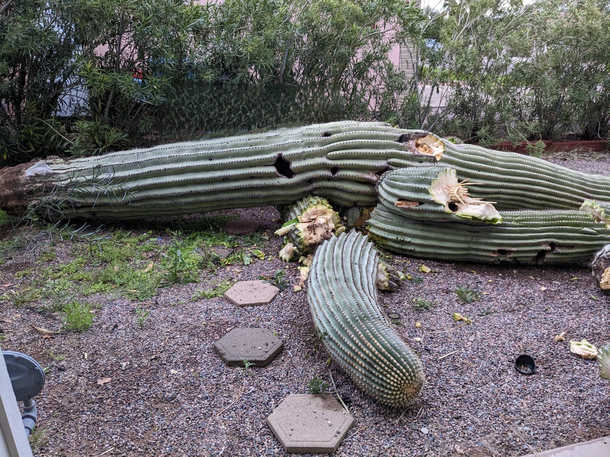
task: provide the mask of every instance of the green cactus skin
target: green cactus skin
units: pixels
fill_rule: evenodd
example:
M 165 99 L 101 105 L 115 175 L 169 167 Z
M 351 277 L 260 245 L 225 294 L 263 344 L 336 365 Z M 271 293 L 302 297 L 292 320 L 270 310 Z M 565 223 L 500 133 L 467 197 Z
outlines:
M 585 200 L 597 200 L 603 202 L 610 202 L 610 177 L 577 172 L 541 159 L 514 153 L 491 150 L 469 144 L 456 144 L 440 139 L 444 147 L 444 151 L 440 160 L 418 153 L 413 141 L 425 134 L 418 131 L 401 130 L 406 153 L 387 155 L 387 161 L 391 168 L 426 167 L 437 165 L 455 169 L 460 180 L 468 179 L 485 184 L 491 184 L 490 188 L 482 185 L 475 196 L 499 203 L 495 206 L 498 210 L 531 209 L 578 209 Z M 332 160 L 370 160 L 376 158 L 375 154 L 368 151 L 335 151 L 326 156 Z
M 369 233 L 375 241 L 393 251 L 422 258 L 462 261 L 489 262 L 493 263 L 506 262 L 531 264 L 581 262 L 587 262 L 607 243 L 610 232 L 605 223 L 597 222 L 590 214 L 575 210 L 519 211 L 500 212 L 501 223 L 493 223 L 463 218 L 446 211 L 443 205 L 435 202 L 428 191 L 433 181 L 443 169 L 436 167 L 427 167 L 397 170 L 387 173 L 378 186 L 380 201 L 368 222 Z M 397 201 L 410 201 L 421 204 L 407 208 L 395 206 Z M 488 186 L 473 186 L 472 190 L 480 195 L 481 188 Z
M 403 408 L 412 402 L 422 389 L 425 380 L 420 360 L 389 325 L 377 302 L 376 278 L 378 267 L 378 256 L 373 246 L 365 236 L 352 231 L 349 235 L 345 233 L 326 241 L 318 248 L 311 267 L 308 285 L 308 301 L 315 324 L 331 356 L 362 390 L 378 402 L 394 408 Z
M 324 197 L 341 206 L 373 206 L 377 199 L 374 187 L 380 173 L 388 169 L 386 155 L 403 151 L 404 146 L 396 140 L 401 135 L 387 124 L 346 121 L 214 140 L 173 144 L 151 148 L 111 153 L 104 156 L 70 160 L 48 160 L 49 174 L 26 179 L 29 195 L 40 195 L 53 189 L 49 199 L 64 203 L 64 212 L 57 218 L 78 217 L 118 218 L 122 219 L 181 214 L 229 208 L 290 204 L 309 195 Z M 361 149 L 377 153 L 375 160 L 328 160 L 328 152 Z M 0 206 L 18 199 L 0 192 Z
M 468 223 L 438 223 L 414 219 L 389 212 L 381 203 L 374 211 L 368 222 L 370 237 L 381 246 L 395 252 L 421 258 L 452 261 L 466 261 L 492 263 L 508 262 L 540 265 L 544 264 L 577 263 L 588 262 L 599 249 L 609 242 L 610 231 L 604 224 L 595 222 L 590 216 L 576 211 L 562 210 L 552 210 L 544 213 L 533 211 L 501 212 L 504 220 L 501 225 L 475 225 Z
M 131 218 L 154 217 L 242 207 L 291 204 L 309 195 L 321 196 L 340 206 L 373 206 L 377 201 L 375 185 L 381 174 L 389 169 L 411 167 L 428 167 L 435 164 L 456 169 L 459 180 L 469 178 L 492 186 L 481 186 L 476 195 L 498 203 L 497 210 L 525 209 L 578 209 L 585 200 L 598 200 L 607 210 L 610 199 L 610 178 L 577 172 L 531 157 L 438 140 L 444 149 L 438 160 L 419 151 L 417 143 L 428 132 L 397 129 L 382 123 L 346 121 L 219 139 L 179 143 L 112 153 L 103 156 L 69 160 L 51 159 L 44 162 L 49 174 L 26 177 L 28 167 L 22 166 L 0 170 L 0 208 L 11 211 L 44 201 L 48 206 L 63 209 L 56 218 Z

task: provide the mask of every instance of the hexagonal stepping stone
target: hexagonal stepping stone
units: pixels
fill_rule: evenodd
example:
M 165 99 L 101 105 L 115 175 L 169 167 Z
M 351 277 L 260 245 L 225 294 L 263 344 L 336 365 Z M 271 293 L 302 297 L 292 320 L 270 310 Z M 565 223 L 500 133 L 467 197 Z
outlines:
M 212 247 L 211 250 L 221 259 L 225 259 L 229 257 L 232 252 L 232 250 L 217 246 L 216 247 Z
M 275 297 L 279 293 L 279 289 L 266 281 L 257 280 L 255 281 L 239 281 L 228 290 L 223 296 L 237 306 L 251 306 L 269 304 Z
M 229 366 L 244 366 L 244 360 L 253 363 L 258 366 L 263 367 L 269 364 L 283 349 L 283 342 L 269 330 L 260 328 L 238 328 L 230 331 L 214 344 L 214 349 L 221 359 Z
M 256 221 L 248 220 L 234 220 L 227 223 L 223 228 L 223 230 L 230 234 L 237 235 L 249 234 L 253 233 L 260 227 L 261 223 Z
M 287 453 L 330 453 L 336 451 L 353 423 L 353 418 L 331 395 L 291 394 L 268 416 L 267 423 Z

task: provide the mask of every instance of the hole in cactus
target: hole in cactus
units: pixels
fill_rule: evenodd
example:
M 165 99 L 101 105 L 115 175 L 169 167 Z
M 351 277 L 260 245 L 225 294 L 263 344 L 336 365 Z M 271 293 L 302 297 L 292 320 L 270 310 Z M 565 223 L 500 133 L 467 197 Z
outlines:
M 508 256 L 509 255 L 513 252 L 505 249 L 498 249 L 497 251 L 498 255 L 504 256 Z
M 332 176 L 335 176 L 339 170 L 339 168 L 337 167 L 333 167 L 330 169 Z
M 322 137 L 330 137 L 331 135 L 332 134 L 328 132 L 324 132 L 322 135 Z
M 405 143 L 409 141 L 411 139 L 410 135 L 406 134 L 402 134 L 398 137 L 397 142 L 401 143 Z
M 291 162 L 285 159 L 281 153 L 278 154 L 275 163 L 274 161 L 274 165 L 276 172 L 280 175 L 288 178 L 292 178 L 295 174 L 291 168 Z
M 557 247 L 556 243 L 552 242 L 550 243 L 549 244 L 549 245 L 551 252 L 556 252 L 557 248 Z
M 386 172 L 389 170 L 389 166 L 387 166 L 378 171 L 374 174 L 380 177 Z
M 534 257 L 533 262 L 536 264 L 541 264 L 545 261 L 548 250 L 542 250 L 537 253 L 538 254 Z
M 454 202 L 449 202 L 448 204 L 448 208 L 453 212 L 457 212 L 459 208 L 458 205 Z

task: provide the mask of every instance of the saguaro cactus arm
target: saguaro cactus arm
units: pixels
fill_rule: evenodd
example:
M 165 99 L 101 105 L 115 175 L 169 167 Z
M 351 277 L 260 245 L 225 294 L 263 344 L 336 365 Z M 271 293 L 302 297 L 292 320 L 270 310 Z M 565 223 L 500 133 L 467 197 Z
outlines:
M 535 264 L 589 261 L 597 251 L 608 242 L 610 230 L 605 223 L 597 221 L 591 214 L 576 210 L 510 211 L 497 213 L 491 208 L 475 217 L 470 212 L 467 218 L 460 215 L 458 205 L 451 211 L 444 203 L 438 203 L 431 191 L 439 176 L 448 176 L 450 172 L 437 168 L 412 168 L 393 171 L 386 174 L 378 187 L 380 201 L 368 222 L 369 233 L 375 241 L 393 251 L 417 257 L 448 260 L 487 262 L 509 262 Z M 483 188 L 493 185 L 472 187 L 480 195 Z
M 377 253 L 366 237 L 352 231 L 349 235 L 344 233 L 325 242 L 318 248 L 311 267 L 308 289 L 308 300 L 315 324 L 331 356 L 349 375 L 355 383 L 374 399 L 388 406 L 399 408 L 406 406 L 418 395 L 424 384 L 424 377 L 420 360 L 389 325 L 377 302 L 376 280 L 378 267 Z

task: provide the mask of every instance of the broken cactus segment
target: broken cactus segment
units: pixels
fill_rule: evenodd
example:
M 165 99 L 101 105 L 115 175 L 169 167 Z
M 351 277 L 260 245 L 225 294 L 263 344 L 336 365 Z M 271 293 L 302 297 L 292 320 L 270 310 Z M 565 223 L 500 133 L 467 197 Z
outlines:
M 390 326 L 377 301 L 376 277 L 378 269 L 378 255 L 367 237 L 353 231 L 325 241 L 317 250 L 311 268 L 308 286 L 308 301 L 315 324 L 333 360 L 338 363 L 357 385 L 378 402 L 394 408 L 403 408 L 412 402 L 421 391 L 425 380 L 420 359 Z

